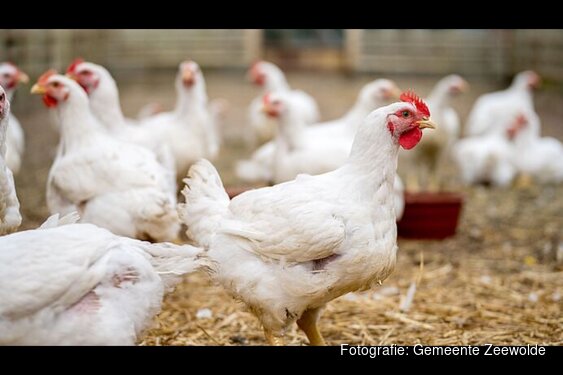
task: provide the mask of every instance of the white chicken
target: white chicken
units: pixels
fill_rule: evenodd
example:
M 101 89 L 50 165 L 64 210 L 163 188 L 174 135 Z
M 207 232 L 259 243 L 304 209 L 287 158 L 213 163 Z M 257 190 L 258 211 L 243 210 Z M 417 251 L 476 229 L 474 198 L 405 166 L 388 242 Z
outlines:
M 51 213 L 65 214 L 72 211 L 79 212 L 82 222 L 92 223 L 110 230 L 116 234 L 135 238 L 159 241 L 176 241 L 180 225 L 174 203 L 176 198 L 174 193 L 170 191 L 167 173 L 157 160 L 154 154 L 146 148 L 118 140 L 111 136 L 97 121 L 90 110 L 87 95 L 78 83 L 51 70 L 42 75 L 32 89 L 32 93 L 42 94 L 44 103 L 55 110 L 58 117 L 61 133 L 61 138 L 56 158 L 50 170 L 47 186 L 47 204 Z
M 393 270 L 396 258 L 396 224 L 392 190 L 396 170 L 399 145 L 408 149 L 413 148 L 422 137 L 422 128 L 432 127 L 427 106 L 412 93 L 401 95 L 406 102 L 396 103 L 380 108 L 372 113 L 360 124 L 348 161 L 338 169 L 318 176 L 299 175 L 295 180 L 274 186 L 248 191 L 229 201 L 219 176 L 212 164 L 205 160 L 198 162 L 190 170 L 183 193 L 187 203 L 179 206 L 179 214 L 188 227 L 187 235 L 208 250 L 198 257 L 214 279 L 220 283 L 234 296 L 244 302 L 263 324 L 266 338 L 270 344 L 281 344 L 285 329 L 295 321 L 304 332 L 312 345 L 323 345 L 324 341 L 316 325 L 322 309 L 330 301 L 351 291 L 367 289 L 385 279 Z
M 147 118 L 140 122 L 140 126 L 146 129 L 145 134 L 149 134 L 152 142 L 166 144 L 170 147 L 176 163 L 176 170 L 179 177 L 185 176 L 189 168 L 194 162 L 203 157 L 213 159 L 217 157 L 220 149 L 220 139 L 216 113 L 209 108 L 205 82 L 204 77 L 198 64 L 193 61 L 184 61 L 179 66 L 179 70 L 175 82 L 178 97 L 174 111 L 161 113 Z
M 6 146 L 7 149 L 5 157 L 5 161 L 8 167 L 13 173 L 17 174 L 20 170 L 24 151 L 25 149 L 25 140 L 23 128 L 17 118 L 10 112 L 10 125 L 7 131 Z M 19 83 L 27 83 L 29 79 L 27 75 L 16 66 L 13 64 L 5 62 L 0 63 L 0 86 L 4 88 L 8 100 L 11 101 Z
M 474 136 L 496 132 L 495 128 L 501 123 L 506 124 L 503 130 L 507 130 L 508 122 L 504 121 L 499 121 L 499 117 L 507 116 L 514 118 L 519 114 L 524 112 L 527 116 L 531 113 L 535 113 L 532 94 L 532 90 L 540 85 L 540 77 L 534 71 L 524 71 L 515 76 L 511 85 L 508 89 L 501 91 L 485 94 L 479 97 L 475 103 L 469 115 L 466 125 L 466 134 L 469 136 Z M 540 126 L 539 122 L 530 123 L 523 135 L 527 137 L 537 137 L 540 133 Z
M 161 142 L 151 134 L 155 130 L 135 125 L 124 116 L 121 108 L 117 84 L 107 69 L 100 65 L 85 61 L 78 57 L 67 69 L 67 76 L 77 81 L 88 94 L 90 109 L 103 126 L 113 135 L 119 139 L 143 146 L 153 151 L 161 164 L 167 172 L 170 183 L 170 189 L 174 196 L 177 190 L 176 181 L 176 170 L 174 158 L 168 145 Z
M 309 126 L 302 131 L 301 142 L 308 145 L 319 145 L 325 143 L 338 144 L 349 151 L 355 135 L 358 125 L 370 112 L 386 103 L 391 99 L 399 96 L 400 91 L 394 82 L 386 79 L 378 79 L 367 84 L 362 88 L 354 105 L 343 117 L 330 121 Z M 237 177 L 244 181 L 253 183 L 273 181 L 273 168 L 275 149 L 275 143 L 271 141 L 264 144 L 253 153 L 250 159 L 239 161 L 236 166 Z M 300 111 L 297 111 L 294 116 L 297 121 L 305 122 Z
M 251 102 L 249 109 L 249 121 L 253 135 L 261 144 L 274 138 L 276 131 L 276 126 L 261 112 L 262 102 L 262 96 L 269 92 L 282 92 L 290 94 L 293 98 L 295 103 L 296 109 L 304 120 L 306 124 L 312 124 L 318 122 L 320 118 L 318 106 L 314 98 L 302 90 L 296 90 L 291 88 L 282 70 L 273 63 L 264 61 L 257 61 L 251 67 L 248 73 L 251 82 L 263 88 L 263 92 Z
M 154 315 L 159 312 L 164 292 L 174 286 L 183 274 L 192 272 L 195 268 L 194 258 L 201 250 L 188 245 L 179 246 L 168 243 L 155 244 L 118 236 L 106 230 L 90 224 L 72 224 L 78 217 L 72 214 L 60 219 L 54 214 L 40 229 L 24 231 L 0 237 L 0 345 L 134 345 L 142 331 L 150 326 Z
M 460 75 L 448 75 L 437 82 L 430 94 L 425 100 L 435 121 L 440 124 L 439 128 L 427 135 L 417 148 L 411 152 L 399 152 L 399 168 L 408 170 L 406 183 L 409 190 L 416 191 L 421 189 L 430 190 L 439 190 L 442 179 L 439 173 L 450 152 L 453 143 L 460 137 L 460 123 L 458 114 L 451 106 L 451 99 L 467 90 L 468 84 Z
M 540 183 L 558 183 L 563 182 L 563 146 L 560 141 L 552 137 L 535 137 L 531 138 L 525 135 L 525 130 L 530 124 L 529 117 L 522 113 L 516 119 L 508 134 L 514 143 L 514 161 L 518 171 L 531 176 Z
M 433 117 L 447 133 L 448 135 L 448 144 L 451 145 L 460 137 L 461 129 L 459 116 L 456 110 L 451 107 L 451 100 L 460 94 L 464 93 L 468 90 L 469 84 L 459 75 L 453 74 L 445 77 L 438 81 L 429 95 L 426 100 L 428 106 L 433 115 Z M 438 122 L 438 113 L 441 120 Z
M 522 131 L 521 117 L 513 118 L 505 115 L 497 118 L 500 122 L 493 132 L 478 136 L 465 138 L 458 141 L 453 149 L 453 157 L 457 165 L 464 183 L 468 185 L 483 183 L 495 186 L 506 187 L 512 183 L 518 172 L 514 160 L 515 155 L 514 140 L 516 133 Z
M 13 232 L 20 226 L 22 219 L 19 209 L 20 208 L 19 201 L 17 197 L 12 173 L 6 164 L 5 160 L 6 152 L 6 138 L 10 115 L 10 103 L 3 88 L 0 85 L 0 236 Z

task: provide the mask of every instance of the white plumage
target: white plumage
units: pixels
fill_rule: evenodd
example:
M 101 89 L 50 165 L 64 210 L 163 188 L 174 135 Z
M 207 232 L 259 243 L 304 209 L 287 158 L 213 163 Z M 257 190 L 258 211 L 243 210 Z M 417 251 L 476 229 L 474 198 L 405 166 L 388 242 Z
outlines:
M 19 201 L 17 197 L 12 173 L 5 161 L 6 151 L 6 142 L 7 130 L 9 126 L 10 112 L 10 103 L 3 88 L 0 85 L 0 236 L 13 232 L 20 226 L 22 219 L 19 209 Z
M 283 72 L 279 67 L 272 63 L 264 61 L 258 61 L 252 65 L 248 73 L 249 77 L 253 83 L 263 87 L 263 92 L 251 102 L 249 109 L 249 120 L 252 132 L 258 139 L 261 143 L 273 139 L 276 133 L 276 125 L 266 116 L 261 112 L 262 102 L 262 96 L 269 92 L 283 92 L 291 96 L 295 103 L 296 109 L 307 125 L 318 122 L 320 118 L 318 106 L 314 98 L 308 94 L 301 90 L 291 89 Z
M 9 118 L 10 125 L 7 130 L 7 136 L 5 141 L 6 145 L 6 150 L 5 161 L 8 167 L 14 174 L 18 173 L 21 167 L 22 160 L 25 149 L 25 138 L 23 129 L 18 119 L 11 112 Z M 0 86 L 4 88 L 8 100 L 11 101 L 19 83 L 28 83 L 28 76 L 12 63 L 0 63 Z
M 317 176 L 300 175 L 294 180 L 271 187 L 248 191 L 229 201 L 216 170 L 208 161 L 200 161 L 191 168 L 183 192 L 187 203 L 179 206 L 179 213 L 188 227 L 187 235 L 209 250 L 200 258 L 209 268 L 213 277 L 235 296 L 245 302 L 264 325 L 266 336 L 271 343 L 278 343 L 288 325 L 297 320 L 299 325 L 307 334 L 312 344 L 324 344 L 316 326 L 320 311 L 327 302 L 350 291 L 368 288 L 386 278 L 395 266 L 396 231 L 393 189 L 399 143 L 413 147 L 403 137 L 409 138 L 419 130 L 420 112 L 411 103 L 397 103 L 379 109 L 367 117 L 360 126 L 348 162 L 336 170 Z M 393 122 L 394 128 L 387 127 L 388 122 Z
M 131 142 L 147 148 L 154 152 L 159 162 L 167 172 L 169 181 L 171 195 L 175 197 L 177 189 L 176 182 L 176 168 L 174 158 L 168 145 L 153 135 L 154 130 L 134 124 L 132 120 L 125 118 L 121 108 L 117 84 L 107 69 L 102 66 L 89 62 L 77 59 L 67 68 L 67 75 L 78 82 L 88 94 L 90 109 L 94 115 L 110 134 L 123 141 Z
M 453 143 L 460 137 L 460 123 L 458 114 L 451 106 L 451 99 L 466 90 L 468 85 L 466 81 L 458 75 L 448 75 L 437 82 L 426 101 L 434 119 L 440 126 L 424 138 L 415 150 L 411 152 L 399 152 L 399 169 L 408 168 L 407 187 L 412 190 L 425 189 L 438 189 L 441 182 L 440 171 L 450 152 Z
M 558 183 L 563 182 L 563 146 L 560 141 L 552 137 L 531 137 L 527 136 L 526 129 L 530 125 L 530 121 L 525 115 L 521 114 L 516 121 L 515 128 L 513 124 L 514 162 L 518 171 L 529 175 L 536 179 L 538 183 Z
M 305 127 L 306 122 L 300 111 L 294 111 L 293 119 L 302 129 L 299 137 L 301 145 L 305 148 L 316 148 L 330 145 L 344 151 L 346 156 L 350 149 L 359 123 L 373 110 L 383 105 L 394 96 L 398 96 L 400 92 L 394 82 L 384 79 L 378 79 L 364 86 L 360 92 L 354 106 L 342 117 L 338 119 Z M 275 146 L 275 141 L 270 141 L 263 145 L 254 152 L 250 159 L 239 161 L 236 166 L 236 173 L 239 178 L 248 182 L 256 182 L 273 181 Z M 334 158 L 340 158 L 341 154 Z
M 306 130 L 307 126 L 302 118 L 300 118 L 300 113 L 293 97 L 285 93 L 272 93 L 264 97 L 264 112 L 277 120 L 278 131 L 274 140 L 274 158 L 272 179 L 274 183 L 280 183 L 294 179 L 300 174 L 316 175 L 331 171 L 343 165 L 348 159 L 354 138 L 338 137 L 333 139 L 307 138 Z M 396 208 L 399 219 L 402 215 L 404 203 L 402 184 L 398 175 L 395 175 L 395 185 L 401 189 L 395 193 L 397 202 Z
M 492 133 L 496 132 L 500 122 L 506 127 L 500 131 L 505 130 L 509 123 L 506 121 L 499 121 L 499 117 L 504 120 L 507 117 L 514 118 L 521 113 L 530 117 L 531 122 L 524 134 L 527 137 L 537 137 L 540 133 L 540 125 L 538 121 L 533 120 L 531 116 L 535 113 L 531 90 L 539 85 L 540 79 L 538 75 L 532 71 L 524 71 L 515 76 L 510 87 L 505 90 L 486 94 L 479 97 L 475 103 L 469 115 L 466 125 L 466 134 L 469 136 L 475 136 Z
M 78 217 L 63 218 L 51 217 L 42 228 L 20 232 L 0 237 L 0 345 L 134 345 L 141 332 L 151 324 L 153 316 L 159 311 L 165 289 L 171 288 L 180 276 L 195 269 L 193 258 L 200 250 L 187 245 L 179 246 L 167 243 L 154 244 L 117 236 L 106 230 L 90 224 L 71 224 Z
M 463 182 L 469 185 L 481 183 L 490 183 L 496 186 L 506 187 L 512 182 L 516 175 L 517 171 L 513 161 L 513 145 L 507 140 L 505 135 L 501 133 L 493 133 L 480 136 L 465 138 L 458 141 L 453 149 L 453 157 L 459 168 Z
M 33 88 L 33 92 L 44 94 L 44 102 L 51 107 L 55 107 L 60 126 L 61 136 L 56 158 L 49 173 L 47 188 L 47 204 L 51 213 L 67 213 L 73 211 L 79 212 L 83 222 L 92 223 L 108 229 L 117 234 L 135 238 L 169 241 L 176 239 L 180 225 L 175 208 L 175 194 L 170 191 L 170 183 L 168 173 L 158 162 L 154 154 L 147 149 L 130 143 L 117 140 L 106 132 L 91 113 L 86 94 L 76 82 L 66 77 L 49 72 L 42 76 Z
M 176 170 L 179 177 L 183 178 L 192 164 L 201 158 L 213 159 L 217 157 L 220 149 L 220 136 L 217 122 L 218 118 L 216 111 L 209 107 L 204 77 L 197 63 L 190 61 L 185 61 L 180 64 L 175 83 L 178 96 L 174 111 L 160 113 L 142 120 L 139 125 L 145 129 L 152 142 L 159 144 L 168 144 L 176 162 Z

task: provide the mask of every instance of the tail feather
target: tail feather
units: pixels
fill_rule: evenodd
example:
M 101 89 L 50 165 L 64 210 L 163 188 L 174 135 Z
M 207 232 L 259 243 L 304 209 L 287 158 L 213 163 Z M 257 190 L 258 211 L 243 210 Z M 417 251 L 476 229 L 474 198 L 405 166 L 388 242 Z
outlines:
M 158 243 L 152 244 L 145 241 L 143 249 L 150 257 L 150 261 L 153 266 L 163 281 L 166 289 L 171 289 L 181 280 L 182 276 L 196 271 L 200 266 L 198 263 L 198 256 L 203 249 L 188 245 L 177 245 L 170 243 Z
M 73 211 L 61 217 L 59 213 L 54 214 L 48 217 L 47 220 L 37 229 L 46 229 L 53 228 L 65 225 L 77 223 L 80 219 L 80 215 L 75 211 Z
M 186 204 L 178 204 L 178 211 L 180 218 L 188 227 L 186 234 L 197 243 L 202 246 L 208 247 L 221 221 L 228 217 L 229 212 L 228 207 L 230 201 L 222 183 L 220 176 L 215 168 L 209 161 L 202 159 L 196 163 L 190 168 L 187 178 L 183 180 L 186 185 L 182 191 L 185 198 Z

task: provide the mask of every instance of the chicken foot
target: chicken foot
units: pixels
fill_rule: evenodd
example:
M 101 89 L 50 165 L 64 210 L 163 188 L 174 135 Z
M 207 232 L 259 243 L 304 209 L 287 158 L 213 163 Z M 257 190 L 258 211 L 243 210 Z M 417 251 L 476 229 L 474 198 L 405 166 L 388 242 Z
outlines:
M 283 337 L 279 335 L 274 334 L 274 332 L 266 328 L 264 328 L 264 333 L 266 340 L 267 341 L 269 345 L 276 346 L 285 346 L 285 341 Z

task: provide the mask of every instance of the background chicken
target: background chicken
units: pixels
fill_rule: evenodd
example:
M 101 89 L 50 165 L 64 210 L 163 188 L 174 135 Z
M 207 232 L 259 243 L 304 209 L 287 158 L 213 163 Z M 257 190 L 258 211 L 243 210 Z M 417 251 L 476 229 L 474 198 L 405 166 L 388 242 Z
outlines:
M 0 345 L 133 345 L 142 331 L 150 326 L 154 316 L 160 309 L 164 292 L 175 284 L 181 275 L 191 272 L 195 266 L 193 259 L 199 250 L 188 245 L 180 246 L 167 243 L 154 244 L 117 236 L 104 229 L 88 224 L 72 224 L 73 215 L 59 219 L 55 214 L 39 229 L 20 232 L 0 237 Z
M 523 129 L 520 116 L 515 118 L 507 114 L 497 118 L 499 123 L 495 131 L 482 135 L 464 138 L 457 142 L 453 149 L 453 156 L 458 168 L 461 173 L 462 181 L 467 185 L 471 185 L 483 183 L 497 186 L 506 187 L 510 185 L 518 172 L 515 161 L 514 136 Z
M 9 125 L 10 111 L 10 103 L 3 88 L 0 85 L 0 236 L 14 231 L 20 226 L 22 219 L 19 209 L 19 202 L 16 193 L 13 176 L 5 161 L 6 151 L 6 142 L 7 129 Z
M 204 77 L 197 63 L 193 61 L 184 61 L 179 66 L 179 70 L 175 82 L 177 94 L 177 101 L 174 111 L 160 113 L 141 121 L 140 125 L 151 139 L 147 141 L 168 145 L 174 157 L 176 164 L 176 170 L 178 178 L 183 178 L 191 165 L 197 160 L 203 157 L 213 159 L 218 155 L 220 148 L 220 138 L 216 113 L 211 111 L 209 107 Z
M 532 90 L 540 85 L 540 79 L 539 75 L 532 71 L 524 71 L 515 76 L 510 87 L 505 90 L 481 95 L 476 101 L 472 108 L 467 120 L 465 132 L 468 136 L 473 136 L 497 132 L 495 131 L 501 122 L 506 126 L 501 130 L 506 130 L 509 122 L 503 120 L 507 118 L 514 118 L 521 113 L 527 116 L 531 116 L 535 113 L 532 94 Z M 540 126 L 539 121 L 534 121 L 530 118 L 531 122 L 523 134 L 528 137 L 537 137 L 540 133 Z
M 327 144 L 334 144 L 339 148 L 349 150 L 353 141 L 358 125 L 370 112 L 386 103 L 393 97 L 398 97 L 400 91 L 394 82 L 386 79 L 378 79 L 367 84 L 362 88 L 354 105 L 343 117 L 330 121 L 309 126 L 301 131 L 300 140 L 301 144 L 323 147 Z M 275 143 L 271 141 L 263 145 L 254 152 L 250 159 L 238 162 L 236 168 L 237 176 L 245 182 L 268 182 L 273 181 L 273 168 L 275 148 Z M 301 111 L 296 110 L 294 116 L 294 121 L 305 122 Z
M 167 172 L 157 161 L 155 155 L 145 148 L 115 139 L 106 132 L 91 113 L 86 94 L 76 82 L 53 71 L 47 71 L 32 89 L 33 93 L 42 94 L 44 103 L 49 107 L 55 109 L 60 123 L 61 137 L 56 157 L 49 174 L 47 189 L 47 202 L 50 212 L 65 214 L 72 211 L 78 211 L 84 222 L 92 223 L 108 229 L 117 234 L 137 238 L 161 241 L 176 240 L 179 228 L 179 224 L 174 204 L 176 195 L 170 191 Z
M 16 174 L 19 172 L 25 148 L 25 139 L 24 132 L 17 118 L 10 112 L 10 126 L 8 127 L 6 141 L 6 149 L 5 161 L 12 172 Z M 16 66 L 13 64 L 4 62 L 0 64 L 0 86 L 4 88 L 8 100 L 11 101 L 17 88 L 20 83 L 27 83 L 30 78 Z
M 296 90 L 291 88 L 284 74 L 280 68 L 271 62 L 261 61 L 257 61 L 251 67 L 248 73 L 250 80 L 255 84 L 263 88 L 263 92 L 251 102 L 249 109 L 249 117 L 252 133 L 257 139 L 259 143 L 263 143 L 274 138 L 276 127 L 269 118 L 265 116 L 261 110 L 262 104 L 262 96 L 269 92 L 281 92 L 289 94 L 294 98 L 296 109 L 304 120 L 306 124 L 313 124 L 320 120 L 318 105 L 313 97 L 301 90 Z
M 401 96 L 406 102 L 393 104 L 376 110 L 361 123 L 347 163 L 334 171 L 316 176 L 303 175 L 289 182 L 244 193 L 229 201 L 216 170 L 208 161 L 201 161 L 191 168 L 183 193 L 187 202 L 179 208 L 183 220 L 188 226 L 188 235 L 208 250 L 200 260 L 210 269 L 210 274 L 236 297 L 244 301 L 263 324 L 266 338 L 272 345 L 281 343 L 285 329 L 295 321 L 306 334 L 312 345 L 323 345 L 324 341 L 317 327 L 317 322 L 325 304 L 337 297 L 351 291 L 368 288 L 386 278 L 395 266 L 396 230 L 394 205 L 392 193 L 399 145 L 407 149 L 413 148 L 422 136 L 421 128 L 432 127 L 427 106 L 412 94 Z
M 425 190 L 439 190 L 442 182 L 441 170 L 444 166 L 444 162 L 448 159 L 449 153 L 454 142 L 459 138 L 460 130 L 459 116 L 451 106 L 451 99 L 467 90 L 468 83 L 458 75 L 449 75 L 438 81 L 426 100 L 434 120 L 441 126 L 434 131 L 428 134 L 416 149 L 411 152 L 400 152 L 400 170 L 405 169 L 407 189 L 412 191 Z
M 550 183 L 558 183 L 563 182 L 563 146 L 561 142 L 555 138 L 551 137 L 529 137 L 526 130 L 533 121 L 529 121 L 528 117 L 523 113 L 516 117 L 513 124 L 508 130 L 508 135 L 514 143 L 514 152 L 513 156 L 515 165 L 519 172 L 529 175 L 541 184 Z

